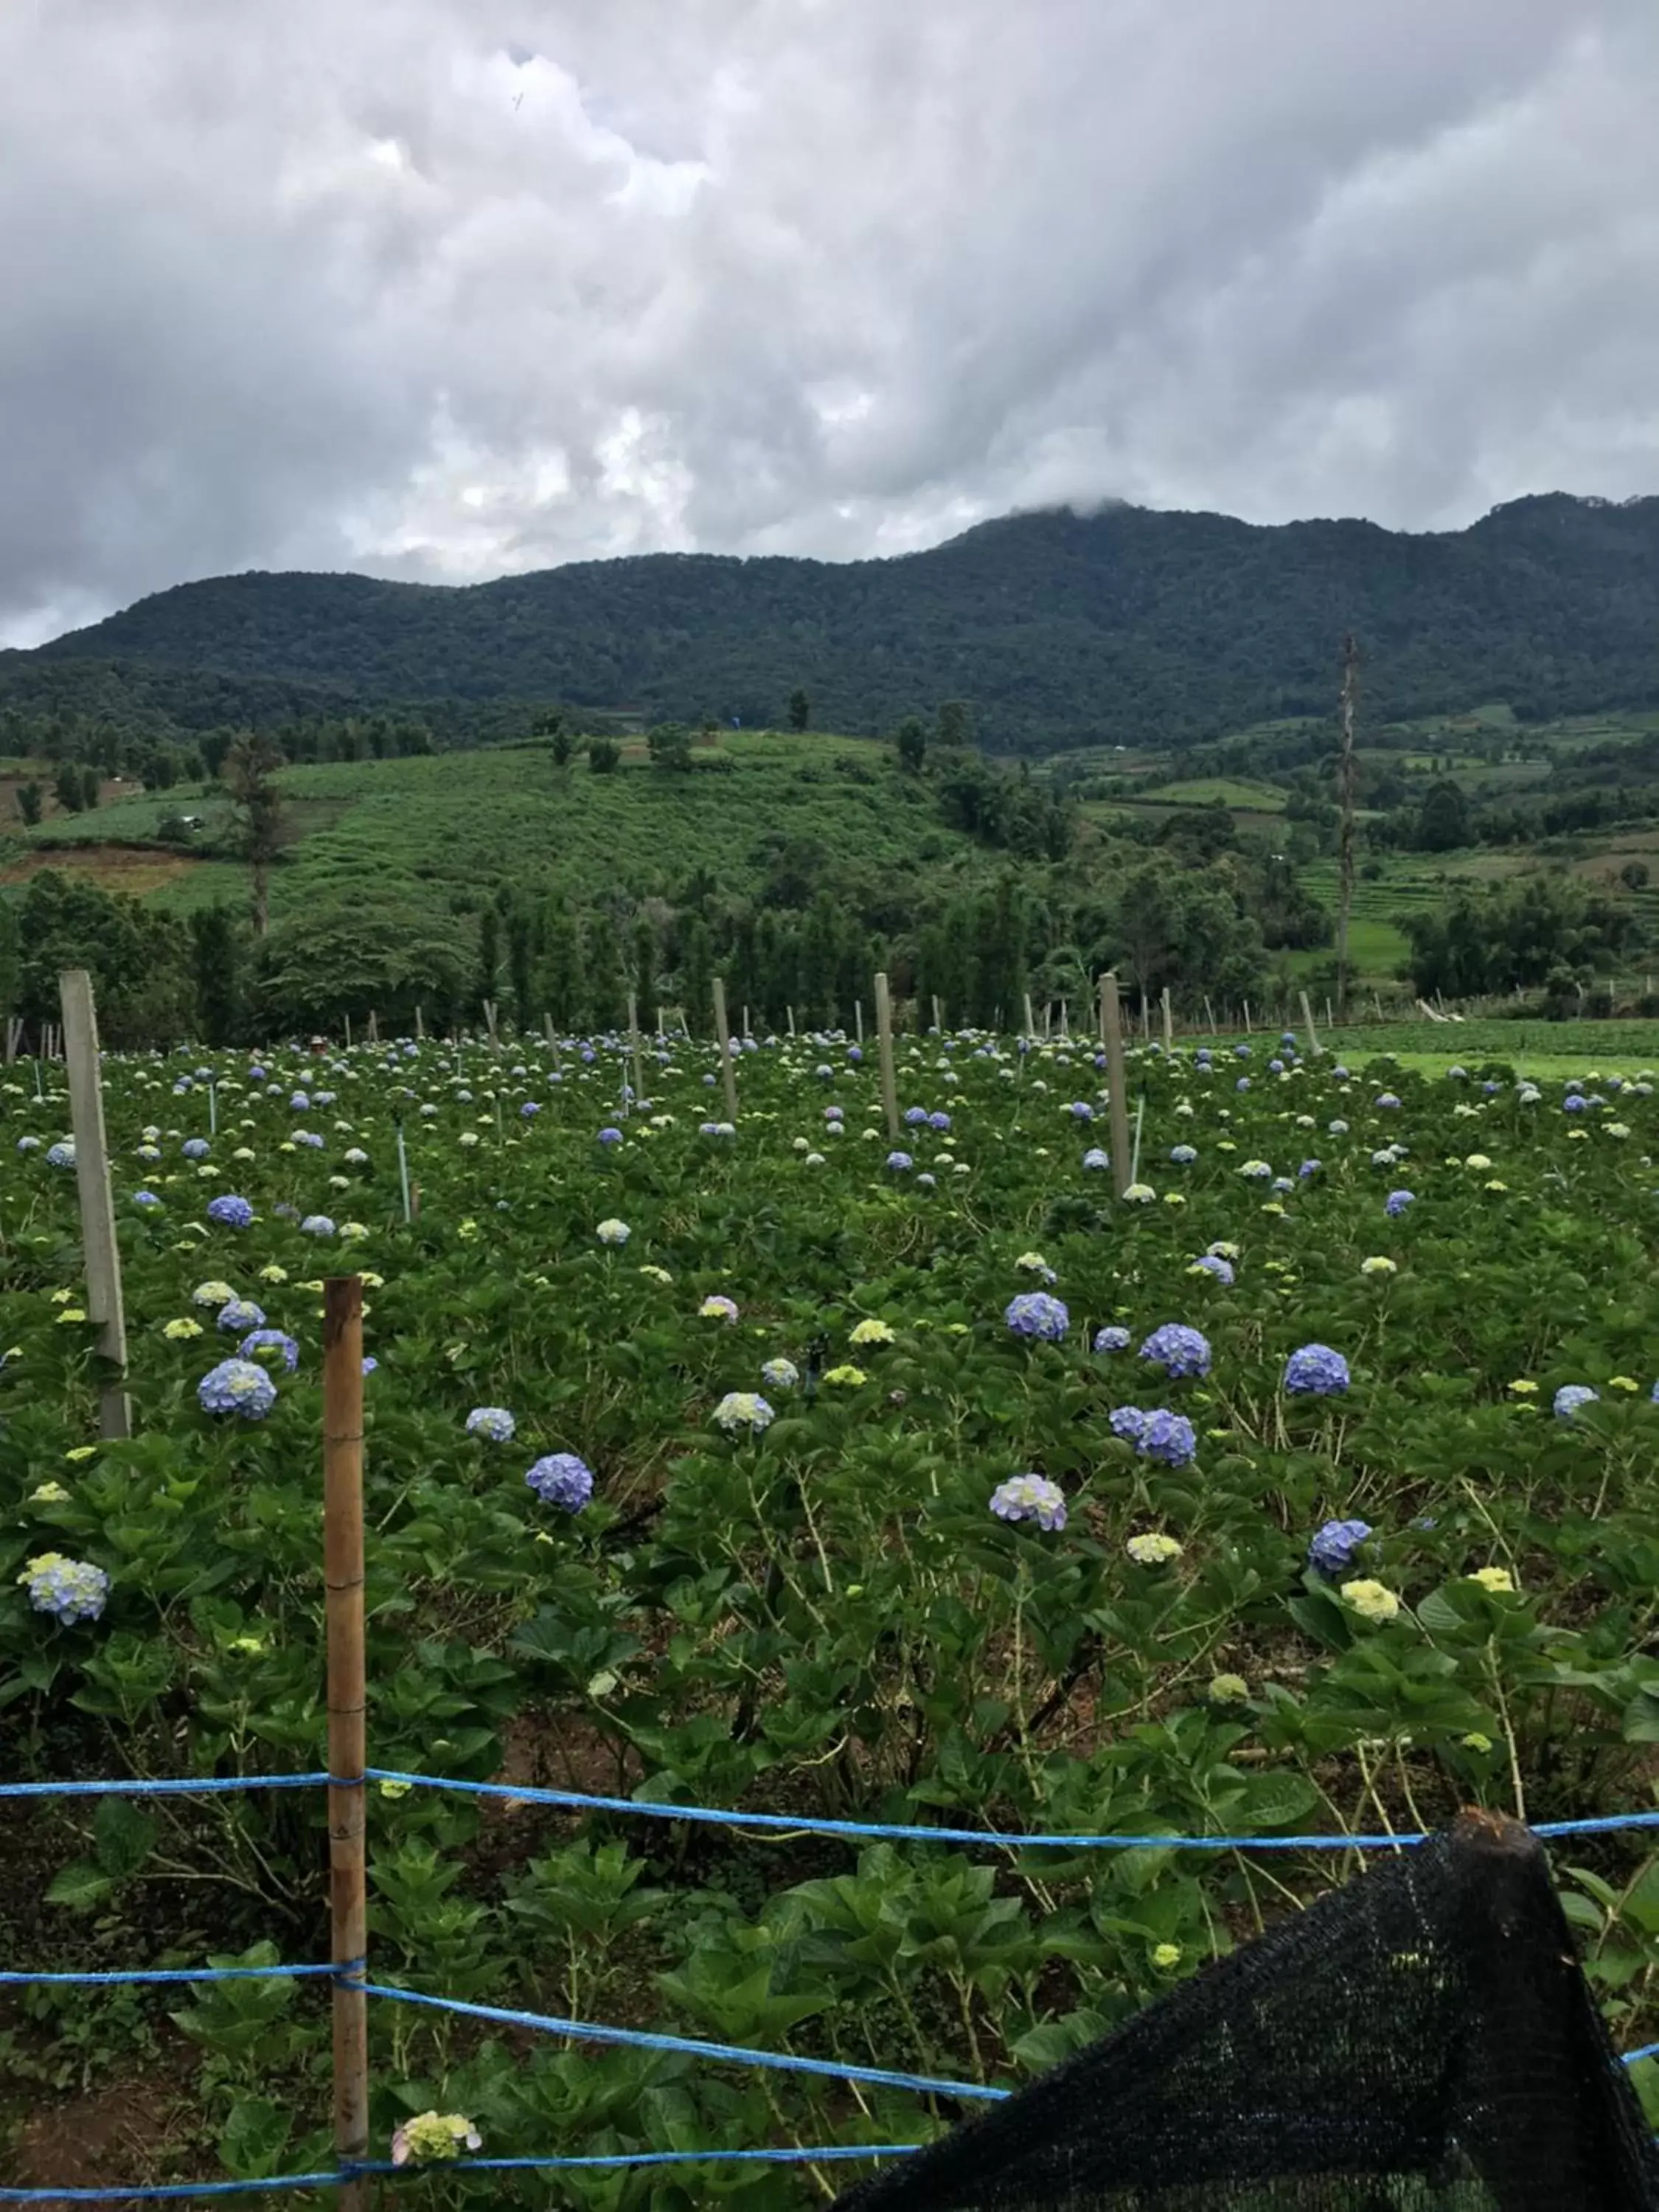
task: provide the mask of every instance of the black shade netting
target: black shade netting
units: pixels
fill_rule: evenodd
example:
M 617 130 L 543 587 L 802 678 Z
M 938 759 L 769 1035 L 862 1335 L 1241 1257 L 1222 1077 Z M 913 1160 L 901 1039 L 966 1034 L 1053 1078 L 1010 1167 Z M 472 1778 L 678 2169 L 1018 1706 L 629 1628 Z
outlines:
M 1659 2207 L 1659 2176 L 1640 2106 L 1583 1978 L 1540 1845 L 1522 1826 L 1482 1814 L 1465 1814 L 1453 1828 L 1367 1872 L 1178 1989 L 1015 2096 L 837 2199 L 838 2212 L 1632 2212 Z

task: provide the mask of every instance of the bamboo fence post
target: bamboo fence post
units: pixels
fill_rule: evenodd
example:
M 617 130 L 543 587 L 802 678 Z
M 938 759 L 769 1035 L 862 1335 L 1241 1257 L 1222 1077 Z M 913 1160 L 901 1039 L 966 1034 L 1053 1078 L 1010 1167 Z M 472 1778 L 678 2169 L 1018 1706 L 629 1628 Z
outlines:
M 861 1047 L 864 1041 L 864 1025 L 861 1000 L 855 1001 L 855 1032 L 857 1043 Z
M 1140 1025 L 1143 1042 L 1150 1041 L 1150 1008 L 1144 988 L 1139 994 Z
M 737 1097 L 727 1018 L 724 980 L 718 976 L 713 979 L 713 1005 L 728 1119 L 735 1125 L 738 1115 Z
M 119 1254 L 107 1158 L 97 1029 L 90 975 L 82 969 L 60 972 L 60 998 L 64 1012 L 67 1070 L 90 1322 L 98 1326 L 97 1351 L 112 1367 L 100 1386 L 100 1436 L 109 1441 L 131 1436 L 131 1404 L 125 1387 L 127 1355 Z
M 637 999 L 635 992 L 630 990 L 628 994 L 628 1013 L 631 1045 L 635 1103 L 638 1103 L 643 1095 L 641 1042 L 638 1020 Z
M 1107 1065 L 1112 1171 L 1115 1193 L 1121 1200 L 1131 1182 L 1131 1154 L 1127 1101 L 1127 1079 L 1122 1042 L 1121 1012 L 1116 973 L 1108 970 L 1101 979 L 1102 1028 Z
M 422 1004 L 417 1003 L 415 1011 L 415 1035 L 417 1041 L 424 1041 L 423 1012 Z
M 741 1009 L 741 1034 L 745 1040 L 750 1036 L 750 1009 L 745 1003 Z
M 794 1010 L 791 1004 L 786 1007 L 788 1036 L 793 1039 L 796 1036 L 796 1030 Z
M 1173 1053 L 1173 1022 L 1170 991 L 1166 985 L 1162 990 L 1161 1000 L 1164 1048 L 1166 1057 Z
M 343 1017 L 344 1025 L 344 1035 L 345 1045 L 348 1051 L 352 1048 L 352 1039 L 350 1017 L 347 1014 Z
M 1218 1032 L 1212 1004 L 1206 994 L 1203 1000 L 1206 1018 L 1211 1034 L 1215 1036 Z
M 880 1084 L 890 1140 L 896 1143 L 900 1127 L 894 1060 L 890 1001 L 888 978 L 884 971 L 874 976 L 874 995 L 878 1030 Z
M 1323 1048 L 1318 1038 L 1308 993 L 1304 989 L 1299 993 L 1301 1010 L 1312 1056 L 1316 1059 L 1323 1056 Z
M 404 1129 L 400 1115 L 396 1121 L 396 1145 L 404 1216 L 406 1225 L 413 1220 L 411 1191 Z
M 1070 1042 L 1068 1002 L 1063 996 L 1060 1001 L 1060 1035 L 1063 1042 Z
M 933 1024 L 935 1032 L 943 1035 L 943 1025 L 941 1003 L 938 994 L 930 994 L 933 1014 Z
M 1024 1006 L 1025 1024 L 1024 1034 L 1028 1039 L 1035 1040 L 1036 1031 L 1032 1004 L 1030 995 L 1028 991 L 1024 997 Z
M 336 2157 L 343 2168 L 365 2160 L 368 2148 L 366 1944 L 365 1784 L 366 1745 L 362 1280 L 356 1275 L 329 1278 L 324 1287 L 324 1489 L 329 1775 L 328 1809 L 332 1962 L 338 1970 L 333 1983 L 333 2115 Z M 366 2183 L 354 2175 L 339 2189 L 340 2212 L 367 2212 Z
M 1243 1009 L 1244 1025 L 1247 1036 L 1253 1034 L 1250 1017 L 1249 1002 L 1246 1000 L 1243 1002 Z

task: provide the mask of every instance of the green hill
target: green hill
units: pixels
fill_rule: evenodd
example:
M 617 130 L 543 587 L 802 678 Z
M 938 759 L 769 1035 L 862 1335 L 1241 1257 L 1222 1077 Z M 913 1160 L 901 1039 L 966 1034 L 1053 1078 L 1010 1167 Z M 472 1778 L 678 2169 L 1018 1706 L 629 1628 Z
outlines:
M 282 696 L 244 696 L 242 686 L 289 687 L 289 708 L 443 702 L 447 737 L 461 742 L 501 723 L 502 702 L 558 701 L 583 712 L 632 708 L 647 718 L 777 725 L 796 686 L 806 689 L 817 726 L 875 733 L 948 697 L 969 701 L 981 743 L 1033 753 L 1109 743 L 1182 746 L 1258 722 L 1330 711 L 1343 631 L 1363 639 L 1368 712 L 1387 718 L 1472 709 L 1503 699 L 1524 720 L 1659 701 L 1659 498 L 1619 505 L 1551 495 L 1510 502 L 1462 532 L 1413 537 L 1352 520 L 1259 527 L 1218 515 L 1114 507 L 1084 517 L 1066 509 L 1006 518 L 916 556 L 843 563 L 672 554 L 573 565 L 467 587 L 419 586 L 348 574 L 251 574 L 176 586 L 30 653 L 0 654 L 0 712 L 55 713 L 82 696 L 118 718 L 121 698 L 197 728 L 209 704 L 244 719 L 282 711 Z

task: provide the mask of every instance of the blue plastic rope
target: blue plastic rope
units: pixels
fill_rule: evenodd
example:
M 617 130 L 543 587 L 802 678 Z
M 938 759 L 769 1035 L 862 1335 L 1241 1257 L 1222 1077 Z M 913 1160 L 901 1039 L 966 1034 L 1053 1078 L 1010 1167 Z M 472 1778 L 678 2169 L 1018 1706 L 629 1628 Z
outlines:
M 1653 2043 L 1623 2054 L 1621 2063 L 1629 2067 L 1638 2061 L 1659 2054 L 1659 2043 Z
M 1419 1845 L 1428 1838 L 1424 1831 L 1389 1834 L 1197 1837 L 1173 1834 L 1011 1832 L 915 1825 L 876 1824 L 760 1812 L 728 1811 L 697 1806 L 472 1781 L 369 1768 L 368 1780 L 550 1805 L 566 1809 L 604 1811 L 735 1827 L 848 1838 L 956 1844 L 1008 1849 L 1181 1849 L 1206 1850 L 1382 1850 Z M 1659 1825 L 1659 1810 L 1539 1825 L 1531 1832 L 1546 1838 Z
M 625 2153 L 596 2154 L 444 2160 L 435 2170 L 446 2176 L 471 2172 L 586 2169 L 758 2162 L 778 2164 L 860 2160 L 912 2154 L 919 2145 L 891 2145 Z M 351 2161 L 343 2171 L 345 2177 L 422 2171 L 420 2166 L 395 2166 L 389 2161 Z
M 566 2035 L 576 2039 L 669 2051 L 708 2060 L 810 2074 L 836 2080 L 901 2088 L 918 2093 L 996 2102 L 1012 2094 L 1007 2090 L 879 2069 L 855 2066 L 785 2054 L 482 2005 L 370 1983 L 367 1994 L 486 2021 Z
M 338 1964 L 283 1966 L 88 1972 L 0 1972 L 0 1986 L 94 1985 L 215 1982 L 243 1979 L 339 1977 L 346 1978 L 362 1970 L 363 1960 Z
M 34 2188 L 0 2187 L 0 2203 L 131 2203 L 148 2200 L 173 2200 L 221 2197 L 338 2185 L 344 2176 L 332 2170 L 258 2179 L 100 2188 L 65 2187 Z
M 263 1789 L 316 1787 L 330 1784 L 334 1779 L 325 1772 L 246 1777 L 145 1779 L 126 1778 L 0 1784 L 0 1798 L 25 1798 L 102 1795 L 148 1796 L 227 1794 Z
M 556 1806 L 563 1809 L 603 1811 L 763 1831 L 1010 1849 L 1254 1850 L 1389 1850 L 1415 1846 L 1428 1839 L 1425 1831 L 1383 1834 L 1211 1837 L 1173 1834 L 1017 1832 L 908 1824 L 864 1823 L 788 1814 L 740 1811 L 458 1779 L 369 1767 L 361 1779 L 334 1778 L 324 1771 L 273 1776 L 154 1779 L 111 1779 L 0 1784 L 0 1799 L 102 1795 L 143 1796 L 223 1794 L 263 1789 L 317 1787 L 357 1788 L 370 1781 Z M 1530 1831 L 1542 1840 L 1659 1826 L 1659 1809 L 1536 1825 Z

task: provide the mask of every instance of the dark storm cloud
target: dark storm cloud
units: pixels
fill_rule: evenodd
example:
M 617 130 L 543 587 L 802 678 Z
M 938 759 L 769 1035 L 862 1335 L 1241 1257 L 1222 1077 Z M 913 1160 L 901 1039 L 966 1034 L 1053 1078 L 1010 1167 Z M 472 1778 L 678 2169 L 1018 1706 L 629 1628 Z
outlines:
M 1658 28 L 1635 0 L 1395 0 L 1371 9 L 1288 0 L 289 0 L 270 9 L 208 0 L 16 0 L 0 20 L 0 639 L 40 635 L 180 578 L 252 566 L 322 566 L 453 579 L 656 545 L 848 554 L 912 547 L 1006 507 L 1116 495 L 1254 516 L 1357 511 L 1409 527 L 1452 525 L 1522 489 L 1659 490 Z

